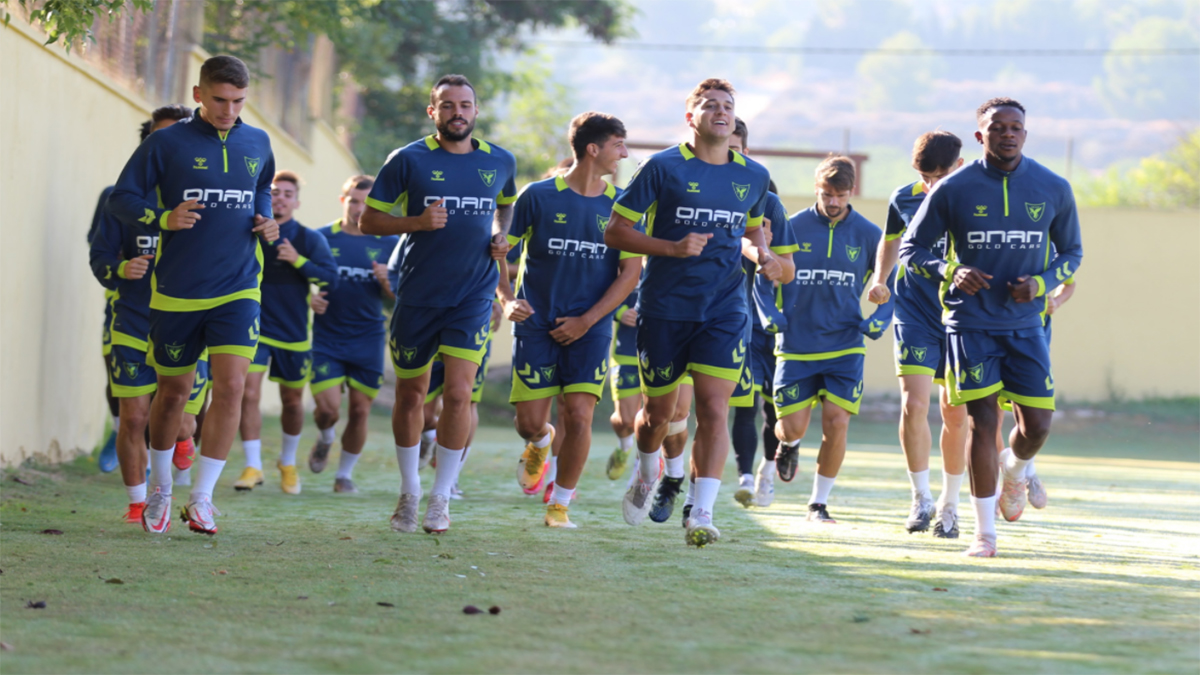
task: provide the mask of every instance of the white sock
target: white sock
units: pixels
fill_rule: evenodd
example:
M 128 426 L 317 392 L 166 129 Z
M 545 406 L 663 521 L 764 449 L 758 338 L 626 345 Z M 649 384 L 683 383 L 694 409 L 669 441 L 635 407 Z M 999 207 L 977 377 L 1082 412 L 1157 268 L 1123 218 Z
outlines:
M 640 480 L 645 483 L 652 483 L 658 478 L 661 450 L 656 450 L 651 453 L 643 453 L 639 451 L 639 458 L 640 462 L 638 467 Z
M 1019 480 L 1024 478 L 1027 466 L 1031 460 L 1025 460 L 1018 458 L 1010 448 L 1006 448 L 1000 456 L 1001 466 L 1006 478 L 1014 480 Z
M 422 440 L 429 442 L 436 442 L 436 428 L 422 432 Z
M 261 448 L 261 439 L 255 440 L 243 440 L 242 444 L 245 455 L 245 466 L 262 471 Z
M 143 482 L 143 483 L 133 486 L 125 486 L 128 498 L 130 504 L 145 503 L 147 498 L 147 484 Z
M 463 449 L 463 453 L 459 463 L 464 464 L 471 450 L 471 446 L 468 445 Z M 460 465 L 460 473 L 462 467 Z
M 551 498 L 551 503 L 564 506 L 568 506 L 575 492 L 575 489 L 567 489 L 556 483 L 552 491 Z
M 436 446 L 437 462 L 434 483 L 430 495 L 440 495 L 448 498 L 457 479 L 462 460 L 463 449 L 454 450 L 446 448 L 439 444 Z
M 692 512 L 694 516 L 700 510 L 707 514 L 711 518 L 722 481 L 718 478 L 705 478 L 701 477 L 696 479 L 694 503 Z
M 547 426 L 550 427 L 551 431 L 538 440 L 532 441 L 533 447 L 540 449 L 547 447 L 552 441 L 554 427 L 548 424 Z
M 972 495 L 971 502 L 975 512 L 975 517 L 976 523 L 975 528 L 976 534 L 987 535 L 994 538 L 996 536 L 995 523 L 995 513 L 998 496 L 994 495 L 986 498 L 979 498 Z
M 689 480 L 684 505 L 694 505 L 695 501 L 695 492 L 696 486 L 694 480 Z
M 112 419 L 112 429 L 113 433 L 118 433 L 120 425 L 120 420 L 119 416 L 112 416 L 111 421 Z
M 335 440 L 336 424 L 326 429 L 319 429 L 319 433 L 320 441 L 325 444 L 332 444 Z
M 760 466 L 760 472 L 768 476 L 774 476 L 776 471 L 776 460 L 766 460 L 765 458 Z
M 685 463 L 683 453 L 678 456 L 673 458 L 667 457 L 665 462 L 666 466 L 665 471 L 666 476 L 674 478 L 683 478 L 685 469 Z
M 631 449 L 634 445 L 635 439 L 634 435 L 630 435 L 625 437 L 618 437 L 619 447 L 622 451 L 627 451 Z
M 929 469 L 917 472 L 908 471 L 908 475 L 914 496 L 919 496 L 926 501 L 932 501 L 932 496 L 929 481 Z
M 396 445 L 396 463 L 400 465 L 400 494 L 421 496 L 421 477 L 417 470 L 421 463 L 421 446 L 418 444 L 408 448 L 400 445 Z
M 942 469 L 942 494 L 938 499 L 938 503 L 943 505 L 958 506 L 958 493 L 962 488 L 963 480 L 968 475 L 964 473 L 957 474 L 947 473 L 945 469 Z
M 291 435 L 284 433 L 282 435 L 282 447 L 279 459 L 279 464 L 283 466 L 294 466 L 296 461 L 296 454 L 299 446 L 301 435 Z
M 557 469 L 558 457 L 551 455 L 548 460 L 548 467 L 544 479 L 544 484 L 548 485 L 555 482 L 557 475 Z
M 172 472 L 174 485 L 179 486 L 191 486 L 191 468 L 180 470 L 172 466 Z
M 745 473 L 747 474 L 739 474 L 739 485 L 748 483 L 752 484 L 754 480 L 753 474 Z
M 818 473 L 814 473 L 813 489 L 810 497 L 809 504 L 828 504 L 828 499 L 835 483 L 836 477 L 828 477 L 822 476 Z
M 634 455 L 635 461 L 634 466 L 627 481 L 626 490 L 634 486 L 640 478 L 640 468 L 641 464 L 640 457 L 640 452 Z
M 339 466 L 334 478 L 350 479 L 352 476 L 352 471 L 360 456 L 359 454 L 352 454 L 342 450 L 339 457 Z
M 1036 471 L 1034 463 L 1034 458 L 1030 458 L 1027 462 L 1025 473 L 1025 478 L 1030 479 L 1036 476 Z
M 150 485 L 159 489 L 164 495 L 170 495 L 172 482 L 171 473 L 172 461 L 174 454 L 174 446 L 167 450 L 150 449 L 150 463 L 151 473 L 149 481 Z
M 213 459 L 201 455 L 196 461 L 197 471 L 196 479 L 190 495 L 190 501 L 194 502 L 204 500 L 211 501 L 212 494 L 226 461 Z

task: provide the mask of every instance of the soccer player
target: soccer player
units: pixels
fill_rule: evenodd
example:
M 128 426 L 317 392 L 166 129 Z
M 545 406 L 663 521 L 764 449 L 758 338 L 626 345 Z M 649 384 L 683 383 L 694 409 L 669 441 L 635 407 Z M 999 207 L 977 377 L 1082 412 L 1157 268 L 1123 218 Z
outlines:
M 619 161 L 629 155 L 624 146 L 626 131 L 619 118 L 589 111 L 573 118 L 567 135 L 576 159 L 566 174 L 532 183 L 517 198 L 509 245 L 521 242 L 523 250 L 515 295 L 504 277 L 496 287 L 507 318 L 513 322 L 514 343 L 510 401 L 516 406 L 516 431 L 527 443 L 517 467 L 517 481 L 524 490 L 535 489 L 544 480 L 556 428 L 549 424 L 552 402 L 561 393 L 560 415 L 565 424 L 554 484 L 543 522 L 551 528 L 575 528 L 567 512 L 591 444 L 591 421 L 607 379 L 612 315 L 636 285 L 641 271 L 641 257 L 606 247 L 603 237 L 619 191 L 602 177 L 615 173 Z
M 747 365 L 753 380 L 749 406 L 735 407 L 732 428 L 732 440 L 739 473 L 739 486 L 733 498 L 744 506 L 768 506 L 773 502 L 776 451 L 779 443 L 774 431 L 776 421 L 771 392 L 775 373 L 774 335 L 786 326 L 786 319 L 775 303 L 778 285 L 755 272 L 754 264 L 748 257 L 743 260 L 746 276 L 747 303 L 751 314 L 750 350 Z M 763 229 L 765 240 L 783 268 L 783 279 L 791 281 L 795 274 L 793 255 L 799 248 L 787 223 L 787 214 L 773 181 L 769 184 Z M 760 396 L 764 419 L 763 430 L 764 458 L 755 475 L 753 465 L 757 442 L 755 419 Z M 749 156 L 748 128 L 739 117 L 729 146 L 733 150 Z M 750 243 L 743 241 L 744 250 Z
M 611 480 L 618 480 L 624 473 L 634 446 L 634 425 L 636 416 L 641 404 L 640 381 L 637 368 L 636 329 L 637 321 L 637 289 L 616 310 L 614 317 L 612 353 L 610 370 L 611 392 L 615 410 L 610 417 L 610 423 L 619 443 L 606 462 L 606 475 Z
M 849 419 L 858 413 L 862 394 L 866 336 L 874 340 L 881 336 L 892 318 L 892 300 L 880 304 L 870 317 L 863 318 L 859 302 L 874 272 L 874 253 L 884 233 L 851 207 L 850 198 L 857 177 L 851 159 L 832 155 L 817 165 L 815 186 L 816 204 L 792 216 L 789 222 L 797 243 L 795 283 L 783 284 L 780 303 L 788 326 L 776 336 L 777 365 L 773 387 L 778 420 L 775 432 L 782 443 L 776 458 L 779 476 L 786 482 L 794 478 L 798 462 L 798 447 L 808 428 L 813 408 L 821 404 L 822 438 L 809 503 L 808 521 L 835 524 L 828 511 L 828 499 L 844 459 Z
M 116 444 L 120 426 L 119 401 L 112 393 L 110 384 L 106 384 L 105 395 L 111 417 L 111 429 L 105 440 L 98 457 L 98 468 L 103 473 L 110 473 L 119 466 Z M 104 300 L 105 304 L 102 331 L 102 354 L 106 373 L 110 366 L 111 341 L 112 303 L 115 292 L 115 283 L 113 279 L 100 280 L 104 290 Z M 105 214 L 107 200 L 113 189 L 110 185 L 101 192 L 87 235 L 87 241 L 90 248 L 101 221 Z M 143 139 L 148 133 L 148 129 L 143 123 L 142 130 Z
M 112 340 L 109 369 L 109 389 L 119 402 L 119 416 L 126 423 L 118 428 L 116 447 L 129 502 L 125 518 L 129 523 L 139 523 L 146 504 L 146 454 L 145 439 L 151 396 L 156 388 L 155 372 L 146 364 L 147 337 L 149 332 L 150 279 L 158 237 L 141 233 L 100 209 L 97 214 L 96 230 L 91 239 L 89 259 L 94 275 L 112 294 L 112 321 L 107 332 Z M 154 132 L 168 127 L 191 116 L 191 110 L 181 105 L 170 105 L 153 110 L 150 124 L 142 127 L 142 142 Z M 189 409 L 203 403 L 204 386 L 193 391 Z M 180 429 L 180 440 L 189 439 L 193 422 Z
M 713 521 L 713 510 L 720 487 L 720 477 L 729 448 L 728 409 L 744 365 L 749 317 L 743 285 L 741 238 L 750 238 L 756 263 L 768 278 L 779 279 L 783 268 L 768 249 L 760 229 L 770 175 L 764 167 L 728 148 L 735 117 L 734 87 L 724 80 L 710 78 L 700 83 L 687 97 L 685 115 L 693 140 L 652 155 L 638 169 L 625 192 L 617 200 L 604 243 L 622 251 L 650 256 L 640 296 L 637 341 L 645 405 L 635 425 L 640 464 L 638 481 L 625 495 L 623 510 L 627 522 L 638 523 L 648 511 L 658 475 L 659 451 L 674 413 L 680 382 L 689 372 L 694 379 L 698 427 L 692 458 L 697 473 L 695 499 L 684 537 L 690 545 L 703 546 L 720 538 Z M 644 235 L 634 227 L 646 212 L 651 212 Z
M 262 417 L 260 406 L 264 374 L 279 384 L 281 407 L 282 444 L 277 466 L 281 474 L 280 487 L 285 494 L 300 494 L 301 486 L 295 463 L 303 425 L 303 391 L 312 375 L 311 320 L 309 316 L 310 284 L 326 290 L 333 290 L 338 282 L 338 270 L 325 237 L 299 223 L 293 216 L 299 206 L 300 179 L 293 171 L 279 171 L 274 177 L 271 189 L 272 205 L 281 238 L 274 246 L 265 247 L 262 281 L 261 329 L 257 348 L 247 376 L 242 403 L 240 430 L 245 457 L 245 467 L 234 485 L 235 490 L 248 491 L 263 483 L 261 448 Z
M 395 531 L 415 533 L 421 489 L 418 468 L 425 402 L 433 359 L 440 354 L 445 372 L 442 412 L 437 426 L 437 470 L 422 526 L 427 533 L 444 533 L 450 526 L 448 503 L 471 428 L 470 397 L 479 368 L 486 352 L 498 273 L 496 261 L 507 253 L 506 234 L 516 196 L 516 160 L 507 150 L 472 137 L 477 114 L 475 91 L 467 79 L 459 74 L 440 77 L 431 90 L 427 113 L 437 132 L 392 153 L 376 177 L 361 224 L 363 233 L 375 235 L 402 235 L 395 311 L 392 318 L 390 348 L 397 378 L 393 428 L 401 477 L 401 495 L 390 524 Z
M 920 274 L 905 274 L 901 269 L 895 281 L 895 310 L 894 325 L 895 357 L 902 398 L 899 438 L 906 460 L 912 495 L 911 510 L 905 526 L 909 533 L 927 531 L 933 518 L 933 536 L 941 538 L 958 538 L 957 514 L 958 498 L 965 472 L 967 421 L 965 408 L 950 405 L 943 375 L 947 350 L 938 283 Z M 891 295 L 887 282 L 896 266 L 901 238 L 926 196 L 939 181 L 962 166 L 960 138 L 949 132 L 939 130 L 923 134 L 915 141 L 912 153 L 912 165 L 921 179 L 897 189 L 890 198 L 885 234 L 876 254 L 877 276 L 868 298 L 875 303 L 885 302 Z M 942 458 L 942 492 L 935 507 L 929 482 L 929 460 L 932 438 L 928 417 L 932 383 L 941 384 L 940 407 L 942 426 L 939 445 Z M 936 242 L 935 251 L 938 256 L 945 257 L 945 238 Z
M 996 555 L 995 511 L 997 504 L 1006 521 L 1018 520 L 1026 504 L 1026 467 L 1048 438 L 1054 406 L 1054 388 L 1042 317 L 1045 293 L 1075 273 L 1082 260 L 1081 234 L 1070 184 L 1022 153 L 1026 136 L 1024 107 L 1011 98 L 993 98 L 978 108 L 976 139 L 983 147 L 985 156 L 942 180 L 925 200 L 903 238 L 899 257 L 906 271 L 939 280 L 949 345 L 947 381 L 952 404 L 966 405 L 970 422 L 968 465 L 976 524 L 975 538 L 965 555 L 990 558 Z M 997 456 L 998 399 L 1001 395 L 1012 402 L 1017 424 L 1002 455 Z M 938 257 L 933 249 L 943 236 L 949 236 L 946 257 Z M 997 499 L 998 478 L 1004 483 Z
M 338 284 L 331 290 L 321 290 L 313 300 L 314 313 L 312 379 L 310 387 L 316 406 L 313 416 L 320 434 L 307 459 L 312 473 L 322 473 L 335 437 L 335 426 L 339 418 L 343 384 L 349 388 L 349 419 L 342 436 L 342 446 L 333 488 L 336 493 L 358 493 L 351 476 L 365 443 L 371 404 L 383 383 L 383 362 L 386 339 L 382 300 L 395 298 L 384 261 L 389 258 L 400 237 L 364 235 L 359 228 L 360 218 L 366 207 L 366 198 L 374 183 L 372 176 L 358 175 L 349 178 L 341 188 L 342 218 L 317 231 L 325 237 L 339 276 Z
M 257 343 L 259 323 L 259 278 L 263 270 L 260 238 L 270 243 L 278 237 L 278 228 L 271 216 L 270 185 L 275 168 L 267 133 L 243 123 L 238 116 L 246 100 L 250 74 L 244 63 L 232 56 L 217 56 L 204 61 L 193 97 L 200 106 L 191 118 L 150 136 L 129 159 L 109 201 L 109 208 L 121 221 L 160 235 L 152 278 L 147 362 L 158 372 L 157 392 L 150 409 L 151 488 L 142 522 L 147 532 L 164 533 L 170 528 L 173 449 L 186 405 L 193 388 L 197 364 L 206 348 L 210 356 L 213 398 L 205 423 L 205 440 L 183 518 L 196 533 L 216 534 L 217 526 L 211 498 L 238 426 L 245 377 Z

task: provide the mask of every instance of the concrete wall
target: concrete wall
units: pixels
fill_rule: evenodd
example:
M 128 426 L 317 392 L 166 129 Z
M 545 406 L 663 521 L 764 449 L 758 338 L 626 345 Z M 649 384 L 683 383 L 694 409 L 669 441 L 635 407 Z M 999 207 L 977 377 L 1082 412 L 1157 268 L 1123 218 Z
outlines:
M 142 100 L 78 58 L 55 47 L 43 47 L 44 36 L 15 17 L 8 28 L 0 28 L 0 124 L 0 238 L 0 282 L 5 290 L 0 302 L 0 464 L 8 465 L 36 455 L 55 462 L 94 447 L 103 431 L 107 412 L 102 394 L 106 376 L 99 349 L 104 295 L 88 269 L 85 237 L 100 190 L 113 183 L 137 143 L 137 128 L 157 103 Z M 299 220 L 315 227 L 335 219 L 340 212 L 337 198 L 342 181 L 360 168 L 324 122 L 316 122 L 310 149 L 304 149 L 258 115 L 250 105 L 243 119 L 270 132 L 279 168 L 293 168 L 307 180 Z M 204 55 L 192 55 L 196 74 Z

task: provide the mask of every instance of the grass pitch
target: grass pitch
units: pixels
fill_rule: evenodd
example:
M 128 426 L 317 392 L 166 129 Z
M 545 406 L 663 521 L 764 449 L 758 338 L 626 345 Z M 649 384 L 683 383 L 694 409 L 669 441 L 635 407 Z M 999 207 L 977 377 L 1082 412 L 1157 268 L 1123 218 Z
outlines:
M 825 527 L 802 522 L 815 452 L 806 447 L 797 481 L 778 485 L 774 507 L 744 510 L 731 500 L 732 465 L 716 513 L 723 541 L 700 551 L 685 547 L 680 522 L 629 528 L 619 516 L 623 486 L 602 476 L 611 437 L 599 433 L 571 515 L 579 530 L 553 532 L 541 525 L 542 501 L 519 494 L 513 476 L 520 442 L 508 429 L 482 429 L 461 481 L 467 499 L 452 503 L 453 527 L 445 536 L 399 535 L 387 529 L 398 483 L 386 418 L 378 417 L 355 475 L 362 495 L 332 495 L 332 469 L 317 477 L 301 469 L 305 492 L 297 497 L 281 494 L 273 468 L 265 486 L 247 494 L 231 490 L 242 460 L 236 449 L 216 495 L 221 533 L 211 538 L 188 533 L 178 520 L 169 535 L 155 538 L 119 520 L 125 501 L 118 474 L 99 476 L 89 459 L 50 469 L 25 468 L 5 474 L 0 494 L 0 668 L 5 672 L 677 672 L 1188 672 L 1200 668 L 1200 492 L 1200 463 L 1112 457 L 1147 456 L 1160 440 L 1122 447 L 1123 439 L 1072 444 L 1070 435 L 1053 438 L 1037 465 L 1051 496 L 1046 511 L 1027 510 L 1019 524 L 999 524 L 1000 559 L 964 559 L 972 518 L 964 488 L 960 541 L 904 533 L 908 491 L 902 458 L 895 446 L 853 444 L 829 507 L 840 524 Z M 851 426 L 851 442 L 886 438 L 886 428 Z M 279 427 L 269 419 L 266 455 L 271 467 Z M 500 606 L 501 614 L 463 615 L 464 605 Z M 1161 443 L 1183 445 L 1197 437 L 1190 431 Z

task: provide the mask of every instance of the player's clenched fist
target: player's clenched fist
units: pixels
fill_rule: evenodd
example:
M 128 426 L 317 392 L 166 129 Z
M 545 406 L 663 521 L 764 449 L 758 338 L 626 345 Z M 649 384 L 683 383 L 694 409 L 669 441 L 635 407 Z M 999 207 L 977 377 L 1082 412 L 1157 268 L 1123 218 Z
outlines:
M 251 231 L 257 234 L 268 243 L 272 243 L 279 238 L 279 229 L 276 221 L 272 218 L 267 218 L 256 214 L 254 220 L 255 226 Z
M 448 219 L 448 212 L 442 205 L 445 199 L 440 199 L 434 203 L 429 205 L 419 217 L 421 231 L 431 231 L 444 228 Z
M 868 292 L 868 300 L 873 303 L 880 305 L 886 303 L 890 298 L 891 293 L 890 290 L 885 283 L 875 283 Z
M 987 274 L 975 268 L 967 266 L 958 266 L 953 273 L 953 282 L 957 287 L 965 292 L 969 295 L 973 295 L 980 290 L 985 289 L 990 289 L 990 285 L 985 281 L 993 278 L 992 275 Z
M 690 233 L 682 239 L 676 242 L 673 246 L 673 257 L 685 258 L 699 256 L 713 234 Z
M 167 229 L 173 231 L 191 229 L 197 221 L 201 220 L 201 215 L 195 211 L 206 208 L 194 199 L 185 201 L 176 206 L 169 214 L 167 218 Z
M 324 314 L 329 306 L 329 301 L 324 298 L 329 293 L 326 291 L 320 291 L 310 298 L 310 306 L 315 314 Z
M 494 234 L 489 247 L 490 258 L 498 261 L 506 257 L 510 249 L 507 238 L 504 234 Z
M 759 267 L 758 272 L 769 280 L 775 282 L 779 282 L 783 281 L 784 270 L 782 266 L 776 258 L 764 248 L 758 248 L 757 255 L 759 262 Z
M 148 270 L 150 262 L 155 256 L 146 254 L 134 258 L 126 262 L 121 272 L 121 276 L 129 280 L 138 280 L 143 278 Z
M 290 264 L 294 264 L 299 258 L 299 254 L 289 240 L 285 238 L 276 246 L 277 259 Z
M 529 303 L 522 299 L 515 299 L 504 302 L 504 317 L 515 323 L 520 323 L 536 312 L 533 309 Z
M 1008 287 L 1011 295 L 1017 303 L 1025 303 L 1033 301 L 1037 296 L 1038 286 L 1036 278 L 1025 275 L 1018 278 L 1017 283 L 1008 282 Z

